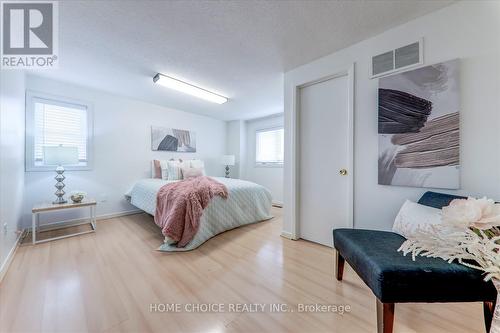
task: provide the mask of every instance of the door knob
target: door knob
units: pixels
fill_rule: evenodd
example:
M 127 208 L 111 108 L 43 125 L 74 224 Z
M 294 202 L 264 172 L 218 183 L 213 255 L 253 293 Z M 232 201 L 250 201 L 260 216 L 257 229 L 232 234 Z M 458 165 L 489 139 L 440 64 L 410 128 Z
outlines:
M 345 169 L 341 169 L 339 172 L 340 175 L 345 176 L 348 174 L 347 170 Z

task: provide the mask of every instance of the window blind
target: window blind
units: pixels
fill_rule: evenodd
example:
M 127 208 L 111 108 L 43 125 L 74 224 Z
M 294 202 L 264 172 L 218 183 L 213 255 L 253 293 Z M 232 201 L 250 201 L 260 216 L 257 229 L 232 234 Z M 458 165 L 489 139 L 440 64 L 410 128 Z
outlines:
M 284 159 L 284 131 L 283 127 L 278 129 L 274 129 L 259 131 L 256 134 L 256 162 L 263 164 L 282 164 Z
M 59 105 L 58 103 L 39 99 L 34 101 L 34 154 L 36 164 L 43 165 L 43 147 L 60 145 L 67 146 L 74 146 L 78 147 L 79 161 L 84 164 L 87 162 L 87 136 L 88 132 L 87 115 L 87 109 L 85 106 L 64 104 Z

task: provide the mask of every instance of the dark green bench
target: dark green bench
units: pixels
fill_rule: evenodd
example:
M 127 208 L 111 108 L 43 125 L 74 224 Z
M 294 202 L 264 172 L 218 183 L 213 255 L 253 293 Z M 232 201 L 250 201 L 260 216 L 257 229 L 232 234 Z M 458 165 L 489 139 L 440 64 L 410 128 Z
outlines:
M 356 229 L 335 229 L 333 233 L 334 244 L 337 260 L 336 274 L 337 280 L 342 281 L 344 261 L 348 263 L 374 293 L 377 299 L 377 327 L 379 333 L 391 333 L 393 328 L 395 303 L 422 302 L 483 302 L 485 321 L 487 332 L 491 323 L 497 292 L 492 282 L 484 282 L 482 272 L 456 263 L 450 264 L 439 258 L 418 257 L 413 261 L 411 255 L 404 256 L 397 250 L 405 240 L 401 235 L 391 232 Z M 448 205 L 450 201 L 459 197 L 450 195 L 431 192 L 426 192 L 418 203 L 438 208 Z

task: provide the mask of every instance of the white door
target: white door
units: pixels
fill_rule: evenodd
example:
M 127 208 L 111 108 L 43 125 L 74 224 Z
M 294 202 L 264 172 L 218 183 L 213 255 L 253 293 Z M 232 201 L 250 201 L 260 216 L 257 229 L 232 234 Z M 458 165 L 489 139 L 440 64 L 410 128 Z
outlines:
M 351 207 L 349 184 L 351 169 L 347 171 L 350 159 L 350 151 L 349 146 L 351 134 L 349 128 L 349 80 L 347 75 L 305 86 L 299 89 L 299 137 L 298 166 L 299 230 L 300 238 L 329 246 L 333 246 L 332 235 L 332 229 L 351 226 L 349 211 Z M 348 174 L 344 175 L 342 170 L 346 170 Z

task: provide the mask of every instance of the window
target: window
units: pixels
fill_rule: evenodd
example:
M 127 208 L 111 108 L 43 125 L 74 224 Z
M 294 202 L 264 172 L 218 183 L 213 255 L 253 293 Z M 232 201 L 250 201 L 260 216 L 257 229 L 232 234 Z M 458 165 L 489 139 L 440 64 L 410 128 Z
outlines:
M 46 146 L 57 146 L 57 145 L 78 147 L 78 164 L 64 167 L 68 170 L 88 170 L 91 168 L 92 136 L 93 131 L 92 124 L 92 111 L 89 104 L 60 97 L 51 96 L 44 94 L 32 92 L 28 91 L 26 101 L 26 171 L 36 171 L 53 170 L 55 167 L 45 165 L 43 159 L 44 154 L 42 149 Z
M 284 155 L 284 130 L 281 126 L 280 128 L 274 128 L 270 129 L 260 130 L 256 132 L 256 164 L 262 166 L 275 166 L 280 167 L 283 165 Z

